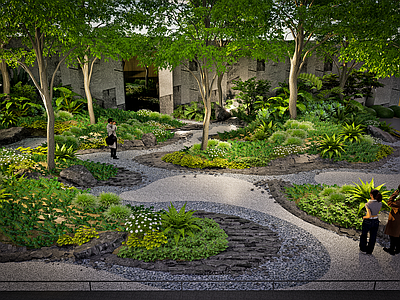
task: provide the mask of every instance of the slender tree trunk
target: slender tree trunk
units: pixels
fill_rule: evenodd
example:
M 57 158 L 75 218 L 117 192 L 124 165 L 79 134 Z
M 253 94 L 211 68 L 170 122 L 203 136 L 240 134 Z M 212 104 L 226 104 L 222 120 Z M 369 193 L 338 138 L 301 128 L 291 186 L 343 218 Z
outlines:
M 147 65 L 145 68 L 145 87 L 147 90 L 148 86 L 148 82 L 149 78 L 148 73 L 149 75 L 149 69 Z
M 52 106 L 52 100 L 50 96 L 50 89 L 52 86 L 49 87 L 47 69 L 46 62 L 41 51 L 35 51 L 36 53 L 37 61 L 39 69 L 40 86 L 41 88 L 39 92 L 44 103 L 47 114 L 48 119 L 47 124 L 47 148 L 48 146 L 47 155 L 47 169 L 51 170 L 55 168 L 55 150 L 54 129 L 55 121 L 54 110 Z M 39 45 L 38 49 L 42 49 Z
M 203 92 L 202 94 L 203 102 L 205 109 L 205 116 L 203 122 L 203 131 L 201 147 L 202 151 L 207 149 L 208 141 L 209 129 L 211 114 L 211 91 L 210 84 L 208 78 L 208 72 L 205 68 L 205 70 L 200 70 L 200 71 L 202 75 L 202 84 Z
M 223 73 L 219 75 L 218 76 L 217 81 L 218 97 L 218 102 L 219 106 L 223 107 L 223 103 L 222 86 L 222 81 L 224 73 Z
M 92 125 L 96 123 L 93 106 L 93 101 L 90 89 L 91 74 L 89 60 L 88 61 L 88 56 L 85 55 L 84 60 L 84 62 L 82 62 L 81 67 L 83 73 L 84 81 L 84 88 L 88 106 L 88 110 L 89 114 L 90 122 Z M 93 69 L 93 65 L 92 63 L 92 67 Z
M 339 83 L 339 87 L 343 89 L 344 89 L 346 83 L 348 78 L 348 68 L 346 63 L 343 63 L 342 68 L 342 70 L 340 74 Z M 341 92 L 339 96 L 342 101 L 344 97 L 342 93 Z
M 303 31 L 304 30 L 300 29 L 295 39 L 295 50 L 293 56 L 290 60 L 291 64 L 289 78 L 289 89 L 290 93 L 289 100 L 289 111 L 291 119 L 296 119 L 297 115 L 297 97 L 298 93 L 297 88 L 297 84 L 298 76 L 300 72 L 302 64 L 302 57 L 301 57 L 304 45 L 304 40 Z
M 11 92 L 10 76 L 8 70 L 7 64 L 4 59 L 0 61 L 0 67 L 3 80 L 3 93 L 9 95 L 7 96 L 8 98 Z

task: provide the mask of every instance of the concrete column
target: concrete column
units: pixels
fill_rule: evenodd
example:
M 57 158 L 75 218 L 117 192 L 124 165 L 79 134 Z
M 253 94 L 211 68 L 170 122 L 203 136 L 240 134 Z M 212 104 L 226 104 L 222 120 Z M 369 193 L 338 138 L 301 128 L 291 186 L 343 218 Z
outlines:
M 172 114 L 174 109 L 173 94 L 173 72 L 168 70 L 169 69 L 162 69 L 158 71 L 159 81 L 159 93 L 160 109 L 160 113 L 164 114 L 168 114 L 170 115 Z

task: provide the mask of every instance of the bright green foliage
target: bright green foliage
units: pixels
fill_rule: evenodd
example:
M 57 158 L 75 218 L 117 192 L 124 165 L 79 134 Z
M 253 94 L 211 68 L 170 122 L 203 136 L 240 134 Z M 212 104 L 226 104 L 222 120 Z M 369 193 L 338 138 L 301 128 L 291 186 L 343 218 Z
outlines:
M 192 216 L 195 211 L 190 210 L 190 211 L 185 212 L 186 202 L 182 207 L 179 212 L 175 208 L 171 202 L 168 211 L 162 210 L 161 218 L 162 220 L 162 226 L 164 229 L 164 233 L 174 238 L 176 244 L 178 244 L 180 237 L 185 238 L 186 235 L 193 236 L 196 230 L 201 230 L 201 228 L 194 223 L 200 218 L 196 218 Z
M 344 185 L 340 187 L 339 192 L 342 193 L 347 194 L 351 194 L 354 188 L 354 186 L 352 185 Z
M 346 195 L 345 194 L 336 192 L 329 195 L 328 200 L 329 202 L 334 204 L 339 203 L 344 203 L 346 199 Z
M 332 136 L 325 135 L 325 137 L 320 143 L 319 148 L 321 151 L 321 156 L 328 155 L 330 159 L 332 156 L 336 156 L 340 157 L 341 156 L 341 152 L 345 152 L 343 142 L 340 137 L 336 138 L 334 133 Z
M 98 205 L 98 201 L 97 197 L 91 194 L 87 193 L 78 193 L 72 201 L 73 204 L 83 208 L 97 207 Z
M 124 205 L 120 204 L 113 204 L 109 206 L 104 213 L 104 216 L 108 219 L 115 220 L 115 221 L 119 220 L 123 220 L 128 218 L 130 216 L 131 212 L 130 208 Z
M 287 145 L 295 145 L 299 146 L 303 145 L 304 141 L 300 138 L 298 137 L 288 136 L 284 142 L 283 144 L 284 146 Z
M 311 73 L 301 73 L 298 75 L 298 79 L 302 79 L 303 80 L 311 83 L 313 87 L 317 89 L 318 90 L 320 90 L 322 86 L 322 82 L 320 78 L 315 75 Z
M 26 169 L 33 168 L 37 163 L 32 159 L 32 155 L 25 153 L 18 153 L 13 150 L 4 148 L 0 148 L 0 172 L 7 173 L 11 174 L 21 169 Z
M 55 118 L 60 120 L 63 121 L 68 121 L 73 119 L 73 114 L 67 111 L 62 110 L 58 110 L 60 111 L 55 112 Z
M 382 195 L 382 199 L 388 199 L 390 193 L 391 192 L 383 189 L 384 184 L 381 185 L 376 187 L 374 186 L 374 182 L 373 178 L 369 184 L 366 180 L 365 184 L 360 178 L 359 180 L 361 181 L 361 185 L 359 185 L 353 182 L 355 186 L 352 191 L 351 195 L 355 200 L 356 201 L 360 203 L 359 206 L 358 213 L 364 208 L 366 203 L 368 202 L 371 197 L 370 196 L 370 192 L 374 189 L 379 190 Z M 383 200 L 381 202 L 387 206 L 386 202 Z
M 275 131 L 268 140 L 271 142 L 281 144 L 285 141 L 288 136 L 288 133 L 284 131 Z
M 153 231 L 151 231 L 144 234 L 142 239 L 137 236 L 138 235 L 131 234 L 125 244 L 130 248 L 146 248 L 146 250 L 150 250 L 162 246 L 163 244 L 167 244 L 168 242 L 167 238 L 163 232 Z
M 47 124 L 45 120 L 35 120 L 35 121 L 31 123 L 27 123 L 25 122 L 21 124 L 20 125 L 20 126 L 25 127 L 29 129 L 30 128 L 35 129 L 46 130 L 47 126 Z M 69 130 L 70 130 L 71 126 L 71 124 L 64 122 L 59 121 L 55 121 L 55 125 L 54 130 L 55 134 L 62 134 L 64 131 Z
M 56 106 L 58 111 L 63 110 L 73 114 L 78 113 L 82 110 L 84 106 L 83 106 L 87 101 L 84 99 L 77 99 L 76 96 L 80 96 L 69 89 L 65 87 L 57 87 L 53 89 L 55 90 L 55 91 L 60 93 L 60 95 L 55 101 Z
M 76 230 L 74 237 L 74 243 L 78 245 L 81 245 L 88 242 L 92 239 L 94 238 L 98 238 L 99 236 L 95 229 L 87 226 L 82 226 Z
M 0 94 L 0 116 L 2 116 L 0 124 L 7 128 L 9 127 L 16 126 L 18 118 L 29 115 L 31 111 L 35 108 L 40 109 L 41 107 L 40 105 L 33 102 L 29 99 L 25 97 L 16 97 L 6 98 L 4 94 Z
M 196 224 L 201 230 L 192 235 L 180 240 L 176 245 L 170 237 L 167 244 L 145 251 L 141 248 L 130 247 L 123 246 L 120 250 L 118 254 L 119 257 L 128 257 L 134 259 L 146 261 L 150 261 L 170 259 L 189 261 L 204 259 L 217 254 L 225 250 L 228 246 L 227 235 L 213 219 L 197 219 Z
M 318 194 L 322 197 L 330 196 L 332 194 L 336 192 L 337 192 L 337 188 L 335 187 L 326 187 Z
M 66 234 L 61 235 L 58 239 L 57 242 L 57 244 L 58 246 L 71 245 L 75 244 L 74 238 Z
M 101 192 L 99 196 L 98 197 L 99 204 L 102 206 L 107 207 L 113 204 L 117 205 L 121 203 L 121 199 L 117 194 L 113 193 L 111 193 Z
M 348 124 L 344 124 L 342 130 L 339 135 L 339 137 L 343 137 L 344 142 L 346 140 L 348 140 L 350 142 L 358 142 L 362 135 L 364 130 L 361 127 L 361 125 L 354 126 L 356 125 L 353 123 L 350 125 Z
M 58 161 L 63 160 L 61 161 L 72 160 L 74 159 L 76 154 L 77 149 L 76 151 L 71 145 L 68 149 L 65 144 L 60 147 L 59 144 L 56 144 L 55 151 L 55 160 Z M 33 149 L 29 147 L 25 148 L 20 147 L 16 149 L 20 151 L 23 153 L 35 154 L 42 155 L 47 155 L 47 147 L 41 146 L 40 146 Z
M 381 144 L 379 146 L 379 150 L 376 155 L 376 160 L 379 160 L 393 153 L 394 149 L 390 146 Z
M 288 129 L 290 130 L 286 130 L 286 131 L 289 135 L 293 137 L 297 137 L 301 139 L 303 139 L 307 138 L 308 134 L 306 133 L 308 132 L 302 129 Z

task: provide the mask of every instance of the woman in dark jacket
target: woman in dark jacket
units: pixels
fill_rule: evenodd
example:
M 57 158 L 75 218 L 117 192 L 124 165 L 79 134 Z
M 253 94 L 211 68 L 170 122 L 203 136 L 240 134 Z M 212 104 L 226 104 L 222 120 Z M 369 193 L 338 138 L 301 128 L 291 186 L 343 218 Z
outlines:
M 399 194 L 400 188 L 400 184 L 398 189 L 392 194 L 387 203 L 391 208 L 391 210 L 388 218 L 388 222 L 385 229 L 384 233 L 390 236 L 390 248 L 384 248 L 382 249 L 392 255 L 400 253 L 400 200 L 396 201 L 396 198 Z
M 112 136 L 114 139 L 114 143 L 108 146 L 111 150 L 111 157 L 114 159 L 118 159 L 117 155 L 116 157 L 117 145 L 117 138 L 116 131 L 117 129 L 116 122 L 111 118 L 108 119 L 107 130 L 108 136 Z

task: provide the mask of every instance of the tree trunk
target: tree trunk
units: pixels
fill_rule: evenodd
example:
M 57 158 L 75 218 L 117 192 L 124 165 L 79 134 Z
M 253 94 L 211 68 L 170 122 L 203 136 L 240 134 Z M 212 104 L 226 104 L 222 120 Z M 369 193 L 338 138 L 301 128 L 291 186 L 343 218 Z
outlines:
M 211 90 L 208 78 L 208 73 L 207 69 L 203 69 L 205 70 L 200 70 L 202 79 L 202 87 L 198 87 L 203 89 L 202 97 L 205 110 L 205 114 L 203 122 L 203 133 L 202 137 L 201 150 L 205 150 L 207 149 L 208 141 L 209 129 L 211 114 Z
M 348 68 L 346 63 L 343 63 L 342 68 L 342 69 L 339 80 L 339 87 L 343 89 L 344 89 L 346 83 L 348 78 Z M 342 101 L 344 97 L 342 93 L 341 92 L 339 96 Z
M 303 43 L 304 41 L 303 31 L 304 30 L 300 29 L 295 39 L 295 50 L 293 56 L 290 60 L 291 64 L 289 78 L 289 90 L 290 94 L 289 99 L 289 111 L 291 119 L 296 119 L 297 115 L 297 97 L 298 93 L 297 88 L 297 84 L 298 76 L 300 72 L 302 65 L 301 57 L 304 45 Z
M 223 107 L 223 103 L 222 88 L 222 81 L 224 73 L 220 74 L 222 75 L 218 75 L 217 83 L 218 95 L 218 100 L 219 106 Z
M 7 96 L 8 98 L 11 92 L 10 76 L 8 71 L 7 64 L 4 59 L 1 61 L 0 62 L 0 67 L 3 80 L 3 93 L 9 95 Z
M 93 101 L 90 89 L 90 81 L 89 66 L 88 56 L 84 56 L 84 61 L 81 65 L 81 68 L 83 73 L 84 81 L 84 88 L 88 106 L 88 110 L 89 114 L 90 122 L 92 125 L 96 123 L 93 106 Z M 93 69 L 93 64 L 92 67 Z
M 146 90 L 148 88 L 148 84 L 149 76 L 148 77 L 149 69 L 147 65 L 145 68 L 145 86 Z

